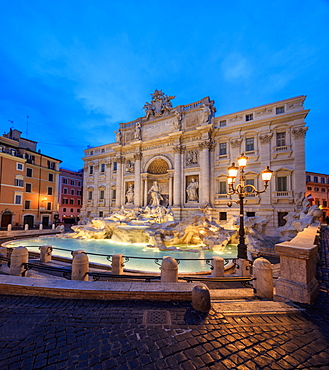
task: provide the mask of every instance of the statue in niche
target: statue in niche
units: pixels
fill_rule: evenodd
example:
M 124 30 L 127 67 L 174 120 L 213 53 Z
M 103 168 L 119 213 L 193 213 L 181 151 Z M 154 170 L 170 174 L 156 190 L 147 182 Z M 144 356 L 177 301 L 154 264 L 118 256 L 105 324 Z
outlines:
M 116 141 L 118 144 L 122 144 L 122 135 L 120 130 L 116 131 L 113 132 L 116 134 Z
M 191 182 L 187 187 L 186 189 L 187 195 L 187 200 L 190 201 L 198 201 L 198 191 L 199 185 L 195 178 L 193 178 L 192 177 Z
M 127 160 L 126 163 L 126 172 L 130 173 L 134 172 L 134 164 L 131 160 Z
M 134 134 L 134 139 L 137 140 L 141 140 L 141 125 L 139 121 L 136 124 Z
M 188 151 L 187 154 L 186 161 L 187 165 L 197 164 L 198 163 L 197 152 L 196 150 L 191 150 L 193 151 Z
M 208 104 L 203 103 L 202 108 L 201 106 L 202 114 L 201 124 L 208 124 L 209 119 L 211 112 L 211 110 Z
M 174 124 L 175 128 L 178 128 L 176 129 L 181 130 L 181 128 L 182 114 L 180 112 L 176 111 L 175 110 L 175 115 Z
M 161 194 L 161 189 L 157 181 L 154 181 L 152 186 L 149 190 L 148 193 L 151 194 L 151 207 L 155 207 L 159 206 L 163 198 Z
M 134 199 L 134 190 L 132 185 L 130 185 L 126 193 L 127 203 L 133 203 Z

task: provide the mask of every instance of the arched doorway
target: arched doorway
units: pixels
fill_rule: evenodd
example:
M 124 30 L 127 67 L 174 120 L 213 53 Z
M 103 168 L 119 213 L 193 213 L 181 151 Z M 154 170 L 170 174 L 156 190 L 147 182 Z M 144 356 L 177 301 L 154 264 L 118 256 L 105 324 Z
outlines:
M 6 210 L 2 213 L 1 218 L 1 227 L 6 227 L 10 224 L 12 223 L 12 216 L 13 216 L 11 211 L 7 210 Z
M 34 216 L 32 215 L 25 215 L 24 218 L 24 225 L 26 225 L 27 224 L 29 228 L 33 228 L 34 224 Z

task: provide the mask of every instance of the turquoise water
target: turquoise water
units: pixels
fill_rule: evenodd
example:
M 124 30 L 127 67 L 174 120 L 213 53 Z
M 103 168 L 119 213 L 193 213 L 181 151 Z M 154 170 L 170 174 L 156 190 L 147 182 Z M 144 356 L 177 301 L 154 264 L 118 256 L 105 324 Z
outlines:
M 237 254 L 237 246 L 228 244 L 222 251 L 201 250 L 197 252 L 179 251 L 160 251 L 156 248 L 152 248 L 146 247 L 146 244 L 128 244 L 114 243 L 108 239 L 92 239 L 88 240 L 76 239 L 70 239 L 55 237 L 38 237 L 10 242 L 5 246 L 12 247 L 25 246 L 31 251 L 39 251 L 31 246 L 49 245 L 55 248 L 69 249 L 69 251 L 53 250 L 53 256 L 71 257 L 70 251 L 83 250 L 87 253 L 92 253 L 110 255 L 117 254 L 121 254 L 132 257 L 145 257 L 153 259 L 131 259 L 125 263 L 125 269 L 155 272 L 160 272 L 159 267 L 153 260 L 157 258 L 160 259 L 164 256 L 170 256 L 176 259 L 193 259 L 193 261 L 187 261 L 181 260 L 179 264 L 179 273 L 192 273 L 206 271 L 210 271 L 210 266 L 204 261 L 197 259 L 205 259 L 217 256 L 224 258 L 236 258 Z M 105 256 L 97 256 L 88 254 L 90 262 L 95 262 L 107 265 L 110 265 Z M 187 249 L 193 249 L 193 245 L 184 248 Z M 180 248 L 184 249 L 182 246 Z

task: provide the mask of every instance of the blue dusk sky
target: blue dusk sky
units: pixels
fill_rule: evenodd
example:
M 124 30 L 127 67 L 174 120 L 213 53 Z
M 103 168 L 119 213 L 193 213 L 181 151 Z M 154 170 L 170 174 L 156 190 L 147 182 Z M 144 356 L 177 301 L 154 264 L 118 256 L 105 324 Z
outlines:
M 96 146 L 116 141 L 114 133 L 120 122 L 130 121 L 144 115 L 143 106 L 155 89 L 162 89 L 164 93 L 176 96 L 172 105 L 188 104 L 208 96 L 215 101 L 218 116 L 301 95 L 308 95 L 303 106 L 311 110 L 306 120 L 309 129 L 306 138 L 306 170 L 329 174 L 328 158 L 329 154 L 328 105 L 329 71 L 329 2 L 324 0 L 230 1 L 174 1 L 54 0 L 1 0 L 0 25 L 0 118 L 2 133 L 13 127 L 23 132 L 22 136 L 38 142 L 38 147 L 43 153 L 62 160 L 62 167 L 76 170 L 82 167 L 83 150 L 89 146 Z

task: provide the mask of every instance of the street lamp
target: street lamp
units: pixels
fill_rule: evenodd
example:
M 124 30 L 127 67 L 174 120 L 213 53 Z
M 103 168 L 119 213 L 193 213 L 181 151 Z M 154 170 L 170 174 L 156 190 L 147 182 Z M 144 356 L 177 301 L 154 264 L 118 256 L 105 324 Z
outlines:
M 233 162 L 231 167 L 228 168 L 229 175 L 228 176 L 228 182 L 229 190 L 228 195 L 238 194 L 239 200 L 235 202 L 240 205 L 240 220 L 239 233 L 238 256 L 239 259 L 247 259 L 247 247 L 245 243 L 244 216 L 244 199 L 246 195 L 252 193 L 259 194 L 265 192 L 271 179 L 273 171 L 270 170 L 268 165 L 261 173 L 264 184 L 264 189 L 260 191 L 256 189 L 254 185 L 250 184 L 245 185 L 245 176 L 244 169 L 247 164 L 248 158 L 243 154 L 237 159 L 238 163 L 238 168 Z M 234 184 L 239 170 L 240 168 L 240 183 L 234 187 Z M 231 206 L 233 204 L 231 202 L 227 205 Z

